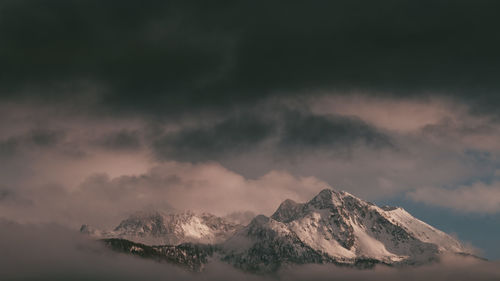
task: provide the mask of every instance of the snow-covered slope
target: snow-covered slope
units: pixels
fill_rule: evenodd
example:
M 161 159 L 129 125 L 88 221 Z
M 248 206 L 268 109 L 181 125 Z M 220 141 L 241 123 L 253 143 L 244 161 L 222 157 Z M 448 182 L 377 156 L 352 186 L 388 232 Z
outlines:
M 421 241 L 431 243 L 437 245 L 439 250 L 442 252 L 448 251 L 455 252 L 466 252 L 466 249 L 456 240 L 447 234 L 415 218 L 401 207 L 393 208 L 395 207 L 389 208 L 385 207 L 383 214 L 390 221 L 401 226 L 409 232 L 413 236 Z
M 223 248 L 228 254 L 227 260 L 240 267 L 248 267 L 248 265 L 242 266 L 242 261 L 252 261 L 253 266 L 267 267 L 271 264 L 333 262 L 338 263 L 355 264 L 362 260 L 367 260 L 389 264 L 400 263 L 424 263 L 436 259 L 440 253 L 446 252 L 461 253 L 468 251 L 454 238 L 413 217 L 401 208 L 382 208 L 358 198 L 346 192 L 325 189 L 307 203 L 297 203 L 291 200 L 284 201 L 270 218 L 261 215 L 257 217 L 246 227 L 238 232 L 223 244 Z
M 102 231 L 94 229 L 87 225 L 83 225 L 80 231 L 97 237 L 106 238 L 120 238 L 148 245 L 175 245 L 188 242 L 211 244 L 223 242 L 235 232 L 243 226 L 229 222 L 222 218 L 206 213 L 198 215 L 192 212 L 174 213 L 164 213 L 159 211 L 137 212 L 124 220 L 112 231 Z

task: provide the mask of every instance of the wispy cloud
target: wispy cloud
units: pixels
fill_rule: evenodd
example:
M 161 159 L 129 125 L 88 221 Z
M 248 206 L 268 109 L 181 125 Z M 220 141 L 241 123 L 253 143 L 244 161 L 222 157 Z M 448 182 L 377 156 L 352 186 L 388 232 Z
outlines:
M 481 182 L 477 182 L 470 185 L 461 186 L 457 188 L 452 189 L 432 187 L 420 188 L 408 193 L 408 197 L 414 201 L 421 202 L 431 205 L 450 208 L 460 212 L 491 213 L 496 213 L 500 212 L 500 182 L 496 181 L 489 184 Z
M 0 212 L 6 217 L 26 222 L 56 222 L 77 227 L 81 224 L 86 223 L 109 227 L 131 213 L 148 208 L 154 208 L 168 210 L 187 210 L 212 212 L 218 215 L 226 215 L 231 213 L 248 211 L 270 215 L 282 201 L 288 198 L 304 202 L 329 185 L 313 177 L 297 177 L 282 171 L 272 171 L 256 179 L 248 179 L 215 163 L 192 164 L 173 162 L 168 162 L 157 166 L 142 174 L 122 176 L 112 178 L 105 174 L 96 174 L 89 177 L 76 188 L 69 188 L 61 185 L 47 184 L 30 188 L 10 189 L 4 186 L 0 200 Z

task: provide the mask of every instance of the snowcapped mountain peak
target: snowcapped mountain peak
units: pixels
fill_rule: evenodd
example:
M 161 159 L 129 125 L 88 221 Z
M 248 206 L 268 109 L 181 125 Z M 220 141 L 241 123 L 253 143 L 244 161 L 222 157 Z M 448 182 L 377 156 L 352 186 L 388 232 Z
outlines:
M 262 215 L 258 215 L 250 222 L 249 226 L 259 226 L 265 224 L 269 222 L 269 217 L 266 216 L 261 214 Z
M 242 229 L 240 235 L 242 234 L 246 237 L 252 239 L 256 241 L 260 241 L 263 239 L 269 239 L 275 237 L 286 235 L 290 232 L 288 228 L 281 222 L 275 220 L 264 215 L 257 215 L 251 222 L 248 226 Z
M 278 221 L 283 222 L 287 222 L 291 221 L 295 219 L 302 214 L 305 204 L 298 203 L 292 200 L 288 199 L 284 201 L 283 201 L 275 212 L 271 217 L 272 218 Z
M 346 207 L 359 207 L 365 205 L 374 205 L 371 203 L 363 200 L 345 191 L 338 191 L 331 189 L 324 189 L 317 195 L 312 199 L 308 202 L 304 204 L 310 208 L 323 209 L 342 209 Z
M 309 201 L 304 203 L 298 203 L 289 199 L 282 202 L 271 218 L 262 215 L 258 216 L 246 227 L 234 235 L 239 236 L 238 241 L 242 241 L 244 237 L 254 242 L 253 246 L 246 244 L 247 253 L 239 253 L 239 259 L 259 259 L 254 254 L 257 248 L 278 243 L 280 247 L 275 251 L 283 251 L 293 253 L 307 253 L 308 258 L 314 259 L 331 260 L 343 263 L 354 263 L 360 259 L 375 260 L 386 263 L 420 263 L 435 259 L 442 252 L 462 253 L 466 252 L 463 246 L 454 238 L 413 217 L 401 207 L 391 207 L 385 206 L 381 208 L 369 202 L 363 200 L 347 192 L 325 189 Z M 263 243 L 262 239 L 269 241 Z M 281 257 L 287 259 L 292 257 Z
M 121 222 L 114 230 L 116 232 L 120 232 L 124 234 L 139 234 L 143 236 L 148 232 L 154 235 L 159 235 L 167 231 L 165 224 L 165 215 L 157 211 L 141 211 L 135 213 L 131 215 L 126 219 Z
M 310 201 L 308 202 L 316 206 L 321 209 L 329 208 L 330 207 L 334 207 L 342 205 L 342 199 L 345 195 L 341 192 L 338 192 L 334 190 L 330 189 L 324 189 Z

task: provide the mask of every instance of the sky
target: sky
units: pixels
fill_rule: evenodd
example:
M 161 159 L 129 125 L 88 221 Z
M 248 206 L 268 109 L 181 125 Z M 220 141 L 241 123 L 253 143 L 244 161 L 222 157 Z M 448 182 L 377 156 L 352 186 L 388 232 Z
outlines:
M 370 202 L 401 206 L 417 217 L 478 249 L 480 255 L 491 260 L 500 260 L 500 79 L 500 39 L 497 1 L 404 1 L 180 1 L 131 1 L 5 0 L 0 2 L 0 217 L 16 228 L 55 229 L 41 224 L 56 225 L 57 233 L 78 229 L 84 223 L 102 227 L 114 226 L 130 213 L 149 208 L 204 211 L 223 216 L 247 212 L 270 215 L 284 199 L 307 201 L 326 187 L 347 191 Z

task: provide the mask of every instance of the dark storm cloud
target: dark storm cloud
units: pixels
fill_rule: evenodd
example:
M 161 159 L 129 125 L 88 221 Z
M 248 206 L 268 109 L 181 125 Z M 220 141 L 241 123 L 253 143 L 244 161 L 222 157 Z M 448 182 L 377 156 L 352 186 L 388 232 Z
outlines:
M 35 129 L 27 132 L 21 135 L 16 136 L 12 136 L 5 139 L 0 139 L 0 156 L 6 156 L 13 155 L 17 152 L 25 150 L 23 149 L 51 148 L 59 144 L 63 141 L 65 136 L 65 132 L 60 130 L 44 129 Z
M 59 141 L 63 139 L 64 135 L 64 132 L 60 131 L 48 130 L 42 130 L 36 129 L 38 130 L 33 130 L 27 137 L 25 141 L 34 145 L 40 146 L 43 147 L 48 147 L 56 145 Z
M 240 114 L 235 117 L 230 115 L 215 125 L 206 126 L 202 124 L 194 128 L 184 128 L 179 131 L 171 132 L 158 138 L 153 144 L 153 149 L 159 159 L 170 159 L 194 161 L 219 159 L 225 157 L 229 153 L 248 153 L 258 149 L 265 145 L 272 146 L 274 152 L 286 154 L 292 151 L 325 149 L 330 150 L 345 150 L 357 145 L 364 145 L 376 149 L 393 147 L 389 136 L 381 132 L 374 127 L 357 118 L 334 115 L 316 115 L 305 110 L 283 109 L 273 109 L 273 115 L 261 114 L 258 107 L 246 114 Z
M 7 188 L 0 187 L 0 201 L 7 200 L 12 196 L 11 193 L 11 191 L 6 189 Z
M 126 129 L 115 132 L 109 133 L 103 136 L 98 140 L 97 139 L 96 144 L 110 150 L 136 150 L 140 148 L 141 144 L 140 133 L 137 131 L 124 130 Z
M 70 102 L 86 94 L 88 84 L 96 86 L 94 105 L 121 113 L 135 112 L 162 115 L 209 107 L 224 108 L 229 105 L 256 101 L 277 93 L 298 93 L 302 91 L 356 89 L 379 92 L 384 91 L 402 94 L 433 92 L 453 93 L 476 106 L 476 110 L 494 110 L 498 104 L 500 57 L 497 52 L 500 46 L 499 19 L 496 12 L 499 7 L 498 1 L 324 1 L 309 3 L 298 1 L 279 2 L 197 1 L 144 1 L 139 5 L 133 1 L 68 1 L 58 0 L 36 1 L 10 1 L 0 4 L 0 62 L 0 80 L 2 96 L 14 99 L 66 100 Z
M 171 110 L 180 104 L 185 105 L 192 101 L 193 95 L 185 95 L 185 91 L 192 92 L 209 77 L 216 76 L 219 68 L 224 65 L 225 57 L 229 50 L 226 41 L 216 28 L 204 23 L 217 14 L 199 15 L 199 9 L 204 7 L 183 7 L 182 3 L 166 1 L 147 1 L 139 5 L 133 1 L 110 2 L 94 1 L 6 1 L 1 6 L 0 35 L 3 45 L 0 56 L 3 66 L 0 71 L 3 95 L 17 96 L 21 91 L 27 99 L 42 97 L 50 101 L 62 99 L 72 100 L 75 96 L 65 96 L 80 92 L 87 81 L 102 86 L 103 91 L 98 93 L 98 102 L 102 102 L 106 108 L 125 109 L 130 107 L 150 111 Z
M 238 151 L 247 151 L 256 148 L 259 144 L 272 135 L 277 128 L 273 120 L 265 120 L 253 114 L 246 114 L 235 117 L 228 118 L 212 126 L 181 129 L 181 131 L 170 133 L 160 138 L 154 142 L 153 147 L 159 158 L 172 158 L 180 160 L 208 160 L 225 155 L 227 153 Z
M 303 147 L 317 147 L 321 148 L 350 147 L 358 143 L 362 143 L 375 148 L 391 147 L 390 137 L 385 135 L 363 121 L 354 117 L 350 117 L 334 115 L 319 115 L 305 114 L 298 112 L 290 112 L 285 119 L 285 125 L 282 138 L 280 142 L 282 146 Z

